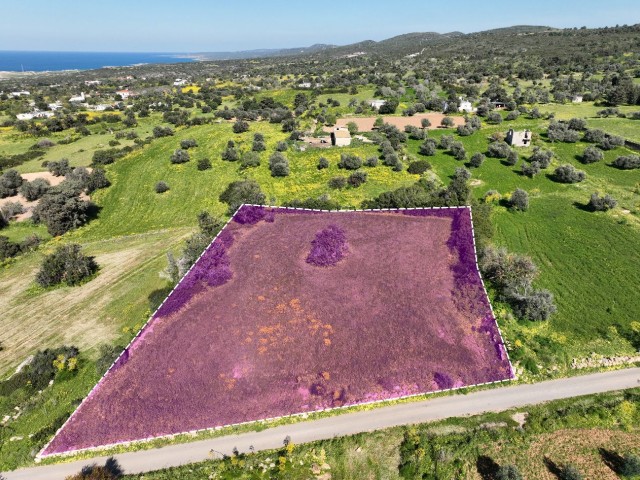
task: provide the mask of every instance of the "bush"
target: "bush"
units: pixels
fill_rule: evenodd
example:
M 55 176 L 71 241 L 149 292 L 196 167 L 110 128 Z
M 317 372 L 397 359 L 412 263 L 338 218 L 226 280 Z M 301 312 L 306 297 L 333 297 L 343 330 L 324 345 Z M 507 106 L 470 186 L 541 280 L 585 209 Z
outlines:
M 59 161 L 51 161 L 47 163 L 47 167 L 49 172 L 54 176 L 65 176 L 71 170 L 68 159 L 64 158 Z M 94 158 L 96 156 L 94 153 Z
M 554 303 L 554 298 L 552 293 L 547 290 L 539 290 L 535 291 L 529 288 L 525 288 L 522 293 L 515 291 L 511 291 L 507 292 L 507 297 L 517 317 L 527 320 L 534 321 L 540 321 L 547 320 L 557 309 Z
M 23 180 L 19 173 L 15 170 L 11 169 L 6 171 L 0 177 L 0 198 L 4 198 L 17 195 L 18 189 L 22 184 Z
M 272 177 L 283 177 L 288 176 L 290 172 L 289 163 L 285 156 L 281 152 L 276 152 L 270 156 L 269 161 L 269 165 Z
M 241 164 L 241 168 L 245 169 L 247 168 L 258 167 L 260 164 L 260 155 L 256 152 L 250 151 L 246 152 L 242 155 Z
M 98 150 L 94 152 L 92 159 L 92 165 L 96 166 L 97 165 L 104 166 L 115 162 L 119 158 L 123 156 L 126 153 L 117 149 L 111 148 L 113 149 L 102 150 Z
M 341 189 L 347 186 L 347 178 L 342 176 L 337 176 L 339 177 L 334 177 L 329 180 L 328 183 L 329 188 L 334 189 Z
M 158 181 L 155 185 L 154 189 L 156 193 L 160 194 L 165 192 L 169 190 L 170 189 L 167 183 L 163 181 Z
M 590 198 L 588 205 L 591 210 L 596 211 L 607 211 L 616 207 L 617 201 L 611 196 L 607 194 L 603 197 L 599 197 L 598 193 L 593 193 Z
M 509 146 L 506 142 L 502 141 L 497 141 L 489 144 L 488 149 L 487 156 L 494 158 L 507 158 L 511 150 Z
M 27 201 L 35 201 L 42 197 L 46 193 L 50 187 L 50 183 L 45 179 L 41 178 L 37 178 L 30 182 L 24 182 L 20 187 L 20 194 L 25 197 Z
M 514 150 L 510 150 L 507 155 L 506 159 L 506 163 L 509 165 L 514 166 L 517 164 L 518 160 L 518 153 Z
M 85 224 L 90 219 L 88 215 L 90 204 L 80 199 L 78 192 L 74 190 L 60 186 L 50 188 L 48 192 L 41 198 L 38 204 L 33 210 L 32 220 L 37 223 L 44 223 L 47 227 L 48 232 L 53 236 L 58 236 L 63 234 L 72 229 L 77 228 Z
M 632 169 L 636 169 L 640 168 L 640 156 L 634 155 L 629 155 L 627 156 L 619 156 L 613 163 L 614 166 L 620 169 L 628 170 Z
M 264 205 L 266 198 L 265 194 L 261 190 L 259 184 L 254 180 L 248 179 L 246 180 L 240 180 L 230 183 L 224 191 L 220 194 L 219 199 L 222 202 L 228 204 L 228 214 L 232 214 L 243 204 Z
M 583 131 L 587 129 L 587 125 L 586 120 L 585 120 L 581 118 L 572 118 L 568 123 L 568 127 L 570 130 Z
M 432 165 L 428 161 L 424 160 L 419 160 L 410 163 L 407 169 L 408 173 L 420 175 L 430 169 Z
M 587 129 L 584 134 L 583 139 L 584 141 L 592 143 L 601 143 L 605 140 L 606 136 L 605 132 L 599 129 Z
M 622 475 L 629 476 L 640 475 L 640 456 L 629 453 L 624 456 L 622 462 L 619 474 L 620 472 Z
M 40 140 L 36 143 L 36 145 L 38 148 L 49 148 L 54 146 L 55 144 L 54 142 L 49 139 L 45 138 Z
M 197 161 L 197 169 L 200 171 L 204 171 L 212 168 L 212 164 L 209 158 L 202 158 Z
M 248 131 L 249 130 L 249 126 L 248 122 L 241 120 L 237 120 L 234 124 L 232 128 L 233 132 L 237 134 L 243 133 Z
M 532 163 L 537 161 L 541 169 L 545 169 L 549 166 L 554 155 L 552 151 L 548 150 L 544 150 L 539 147 L 534 147 L 533 153 L 529 159 L 529 161 Z
M 49 287 L 61 284 L 65 284 L 70 286 L 77 285 L 97 272 L 98 266 L 93 257 L 87 256 L 82 254 L 80 245 L 76 244 L 70 244 L 58 247 L 54 253 L 45 257 L 39 271 L 36 276 L 36 282 L 43 287 Z
M 317 168 L 318 170 L 325 169 L 329 167 L 329 160 L 324 157 L 320 157 L 318 163 Z
M 586 178 L 585 172 L 576 169 L 572 165 L 568 164 L 564 164 L 556 168 L 554 172 L 554 176 L 556 180 L 561 183 L 578 183 L 582 181 Z
M 571 465 L 564 465 L 561 469 L 559 473 L 559 480 L 583 480 L 583 476 L 575 466 Z
M 604 159 L 604 155 L 602 151 L 597 148 L 593 146 L 587 146 L 582 156 L 582 162 L 586 164 L 594 163 L 600 161 Z
M 532 178 L 540 172 L 540 166 L 539 162 L 535 161 L 534 161 L 530 163 L 523 162 L 522 169 L 522 174 L 530 178 Z
M 153 130 L 153 135 L 156 139 L 157 138 L 165 137 L 174 135 L 174 130 L 170 127 L 155 126 Z
M 453 142 L 450 147 L 450 151 L 456 160 L 464 160 L 466 157 L 466 151 L 463 144 L 460 142 Z
M 528 193 L 524 190 L 517 188 L 512 194 L 509 203 L 512 209 L 520 211 L 524 211 L 528 210 L 529 204 L 529 198 Z
M 349 176 L 347 180 L 348 184 L 355 188 L 359 187 L 367 181 L 367 176 L 369 175 L 365 172 L 360 171 L 356 171 Z
M 8 237 L 4 236 L 0 236 L 0 262 L 10 258 L 17 256 L 20 252 L 20 248 L 19 244 L 11 242 Z
M 471 158 L 469 162 L 470 166 L 475 168 L 479 168 L 485 160 L 485 158 L 486 158 L 484 154 L 478 152 L 474 154 Z
M 502 466 L 497 470 L 495 477 L 496 480 L 523 480 L 523 476 L 520 473 L 518 469 L 515 465 L 508 465 Z
M 431 156 L 435 155 L 436 151 L 436 142 L 432 139 L 428 139 L 420 146 L 419 150 L 419 154 L 427 156 Z
M 24 213 L 24 206 L 19 202 L 8 202 L 3 205 L 0 211 L 4 219 L 8 220 L 20 214 Z
M 472 135 L 475 131 L 474 129 L 467 124 L 463 125 L 459 125 L 457 128 L 457 134 L 461 136 L 468 136 Z
M 554 121 L 552 121 L 549 126 L 547 134 L 550 141 L 554 142 L 559 141 L 570 143 L 574 143 L 578 141 L 580 137 L 579 132 L 570 128 L 568 124 Z
M 356 170 L 362 166 L 362 159 L 355 155 L 350 154 L 346 154 L 342 153 L 337 167 L 350 170 Z
M 507 115 L 505 119 L 508 121 L 512 121 L 518 119 L 520 115 L 520 112 L 516 110 L 512 111 L 510 111 Z
M 234 145 L 231 144 L 227 146 L 227 148 L 222 152 L 221 156 L 222 160 L 229 161 L 238 161 L 240 157 L 240 153 L 236 150 Z
M 503 122 L 503 119 L 500 113 L 496 112 L 491 112 L 487 117 L 487 122 L 493 124 L 499 124 Z
M 187 151 L 182 149 L 176 149 L 173 153 L 170 158 L 171 163 L 174 164 L 181 164 L 190 161 L 190 157 Z
M 624 138 L 617 136 L 613 135 L 609 135 L 598 145 L 604 150 L 612 150 L 617 147 L 624 146 L 625 142 Z
M 445 128 L 449 128 L 453 127 L 455 122 L 454 121 L 451 117 L 444 117 L 441 122 L 441 126 Z
M 439 146 L 439 148 L 446 150 L 450 149 L 453 144 L 455 141 L 453 135 L 442 135 L 440 139 Z
M 276 145 L 276 151 L 279 152 L 283 152 L 287 150 L 288 149 L 288 145 L 287 143 L 283 141 L 279 141 Z
M 364 164 L 369 167 L 375 167 L 377 166 L 379 162 L 378 157 L 374 156 L 370 156 L 365 160 Z
M 185 140 L 181 140 L 180 145 L 182 149 L 187 150 L 187 149 L 197 147 L 198 145 L 197 141 L 194 139 L 183 139 Z
M 99 466 L 94 463 L 94 464 L 84 466 L 79 473 L 68 477 L 66 480 L 118 480 L 124 477 L 124 472 L 115 458 L 111 457 L 106 460 L 105 466 Z
M 119 356 L 123 349 L 124 348 L 120 346 L 116 346 L 109 344 L 104 344 L 99 347 L 99 356 L 96 362 L 96 370 L 98 375 L 102 376 Z

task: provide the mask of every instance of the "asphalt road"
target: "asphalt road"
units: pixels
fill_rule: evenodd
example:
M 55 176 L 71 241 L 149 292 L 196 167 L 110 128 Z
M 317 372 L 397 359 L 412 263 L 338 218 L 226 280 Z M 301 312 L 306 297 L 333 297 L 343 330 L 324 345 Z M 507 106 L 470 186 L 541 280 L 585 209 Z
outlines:
M 554 400 L 635 387 L 640 387 L 640 367 L 543 382 L 529 385 L 510 386 L 461 395 L 434 398 L 430 400 L 401 404 L 267 429 L 259 432 L 251 432 L 159 448 L 116 455 L 117 460 L 127 473 L 139 473 L 211 459 L 210 451 L 231 455 L 235 446 L 240 452 L 248 452 L 251 446 L 256 451 L 279 448 L 287 436 L 297 444 L 403 425 L 428 422 L 447 418 L 478 414 L 491 411 L 500 411 Z M 6 480 L 62 480 L 67 476 L 77 473 L 85 465 L 93 463 L 103 463 L 106 458 L 97 456 L 93 459 L 62 464 L 28 468 L 4 473 Z

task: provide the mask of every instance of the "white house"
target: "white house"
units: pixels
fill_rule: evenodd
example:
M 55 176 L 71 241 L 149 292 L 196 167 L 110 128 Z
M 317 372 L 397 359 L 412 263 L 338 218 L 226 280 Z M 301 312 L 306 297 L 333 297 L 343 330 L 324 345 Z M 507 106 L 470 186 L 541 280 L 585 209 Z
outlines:
M 85 96 L 83 92 L 80 92 L 82 93 L 78 96 L 72 96 L 69 100 L 70 103 L 78 102 L 81 103 L 85 101 Z
M 99 80 L 88 80 L 84 82 L 85 84 L 85 85 L 89 86 L 96 85 L 100 85 L 101 83 L 101 81 Z
M 583 96 L 581 95 L 576 95 L 572 98 L 572 102 L 575 103 L 582 103 L 583 101 Z
M 506 141 L 509 145 L 517 147 L 529 147 L 531 144 L 531 133 L 529 130 L 519 131 L 515 131 L 511 129 L 507 132 Z
M 34 111 L 29 113 L 17 114 L 16 117 L 19 120 L 30 120 L 36 118 L 49 118 L 55 115 L 54 114 L 53 112 L 47 111 L 34 110 Z
M 187 84 L 187 80 L 183 79 L 176 79 L 173 83 L 174 86 L 183 86 Z
M 13 92 L 9 93 L 9 96 L 14 97 L 29 96 L 31 92 L 27 91 L 15 91 L 17 92 Z
M 124 90 L 119 90 L 115 92 L 118 95 L 124 100 L 128 98 L 132 95 L 132 93 L 131 91 L 127 89 L 122 89 Z
M 374 99 L 369 101 L 369 105 L 373 108 L 379 109 L 381 106 L 385 105 L 386 101 L 384 100 L 378 99 Z
M 351 143 L 351 136 L 349 130 L 345 127 L 336 127 L 331 133 L 331 141 L 333 146 L 349 146 Z
M 472 113 L 478 110 L 476 109 L 478 108 L 474 108 L 471 102 L 467 100 L 463 100 L 461 96 L 460 99 L 460 104 L 457 111 L 462 112 Z
M 63 108 L 62 104 L 60 102 L 56 102 L 54 103 L 49 103 L 48 106 L 50 110 L 55 111 L 56 111 Z

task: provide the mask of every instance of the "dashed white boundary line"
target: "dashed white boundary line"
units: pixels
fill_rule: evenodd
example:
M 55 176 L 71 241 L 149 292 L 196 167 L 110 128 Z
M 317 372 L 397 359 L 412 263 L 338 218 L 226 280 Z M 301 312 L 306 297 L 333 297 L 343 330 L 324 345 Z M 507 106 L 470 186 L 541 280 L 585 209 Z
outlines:
M 193 436 L 203 432 L 208 432 L 251 424 L 267 423 L 286 418 L 291 418 L 367 405 L 380 404 L 406 399 L 437 394 L 445 392 L 451 392 L 463 389 L 508 382 L 516 378 L 514 369 L 511 361 L 479 268 L 471 206 L 465 206 L 364 209 L 350 209 L 330 210 L 248 204 L 242 204 L 229 219 L 214 238 L 137 333 L 70 416 L 56 432 L 49 442 L 39 451 L 35 458 L 36 463 L 46 458 L 70 456 L 89 451 L 98 451 L 121 446 L 127 446 L 160 439 L 169 439 L 189 435 Z M 501 346 L 506 355 L 510 370 L 511 378 L 428 392 L 407 395 L 386 399 L 355 403 L 341 406 L 248 421 L 220 426 L 199 429 L 183 432 L 114 443 L 48 454 L 43 453 L 82 407 L 91 397 L 123 355 L 141 335 L 152 321 L 157 313 L 191 271 L 238 213 L 245 206 L 275 209 L 329 213 L 378 212 L 457 209 L 468 209 L 470 216 L 476 271 L 481 281 L 487 301 L 500 338 Z

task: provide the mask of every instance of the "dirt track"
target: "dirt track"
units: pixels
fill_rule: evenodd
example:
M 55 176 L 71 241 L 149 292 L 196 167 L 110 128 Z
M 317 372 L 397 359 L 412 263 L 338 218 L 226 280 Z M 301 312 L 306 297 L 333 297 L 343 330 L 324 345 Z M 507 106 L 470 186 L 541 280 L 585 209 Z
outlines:
M 428 113 L 424 114 L 417 114 L 413 116 L 384 116 L 384 122 L 395 126 L 402 130 L 408 125 L 418 127 L 422 126 L 422 119 L 428 119 L 432 125 L 428 129 L 434 129 L 439 128 L 442 120 L 446 115 L 439 113 Z M 372 131 L 375 121 L 379 117 L 374 116 L 370 117 L 353 117 L 342 118 L 337 120 L 335 127 L 346 127 L 348 123 L 354 122 L 358 127 L 358 131 L 363 132 Z M 454 122 L 454 126 L 464 125 L 465 121 L 464 117 L 460 116 L 449 116 Z M 324 131 L 331 132 L 334 127 L 325 127 Z

